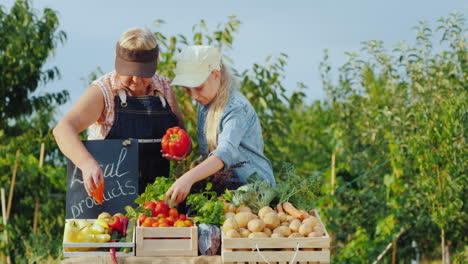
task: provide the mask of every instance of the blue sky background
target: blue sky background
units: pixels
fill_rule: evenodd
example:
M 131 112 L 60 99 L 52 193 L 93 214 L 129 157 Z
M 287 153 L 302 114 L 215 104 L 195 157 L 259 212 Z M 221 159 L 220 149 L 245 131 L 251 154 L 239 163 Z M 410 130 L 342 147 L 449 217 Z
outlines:
M 433 0 L 401 0 L 383 1 L 379 0 L 331 1 L 297 1 L 251 0 L 221 1 L 201 0 L 197 1 L 183 0 L 166 1 L 146 0 L 127 1 L 117 0 L 84 0 L 76 1 L 42 0 L 33 0 L 33 7 L 37 9 L 48 7 L 59 12 L 60 28 L 68 34 L 68 40 L 57 48 L 55 56 L 48 60 L 46 67 L 57 66 L 62 74 L 61 78 L 38 89 L 38 93 L 58 91 L 66 88 L 71 94 L 70 102 L 58 109 L 57 118 L 61 117 L 77 100 L 86 88 L 84 83 L 81 79 L 99 67 L 105 72 L 112 71 L 114 64 L 114 45 L 121 33 L 131 27 L 145 26 L 154 31 L 158 30 L 166 35 L 183 34 L 190 37 L 192 26 L 203 18 L 210 28 L 214 29 L 218 23 L 227 21 L 229 15 L 236 14 L 241 23 L 240 32 L 235 38 L 234 48 L 229 55 L 234 61 L 234 67 L 239 71 L 251 68 L 253 63 L 262 63 L 267 56 L 285 53 L 289 56 L 284 83 L 288 90 L 295 89 L 299 80 L 308 86 L 306 93 L 308 102 L 325 97 L 322 90 L 318 67 L 323 57 L 323 50 L 328 49 L 332 66 L 337 67 L 346 61 L 345 51 L 359 51 L 361 42 L 375 39 L 384 41 L 387 48 L 401 41 L 413 41 L 415 35 L 412 27 L 424 20 L 434 26 L 437 19 L 457 10 L 467 15 L 468 1 L 454 0 L 437 1 Z M 0 0 L 8 11 L 14 0 Z M 167 22 L 160 28 L 156 28 L 154 22 L 157 18 Z

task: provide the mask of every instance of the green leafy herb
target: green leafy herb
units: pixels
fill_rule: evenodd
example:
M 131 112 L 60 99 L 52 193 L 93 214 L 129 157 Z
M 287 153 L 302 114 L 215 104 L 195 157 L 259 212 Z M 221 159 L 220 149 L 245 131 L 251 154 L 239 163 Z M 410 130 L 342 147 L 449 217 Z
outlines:
M 193 215 L 195 222 L 200 223 L 217 225 L 219 226 L 223 224 L 225 219 L 223 212 L 224 208 L 224 201 L 218 198 L 216 192 L 212 190 L 212 183 L 207 183 L 206 187 L 204 192 L 199 193 L 191 194 L 187 197 L 187 205 L 190 205 L 194 211 Z
M 243 204 L 251 208 L 254 213 L 257 213 L 262 207 L 269 206 L 276 196 L 276 192 L 270 185 L 269 181 L 264 179 L 260 178 L 256 172 L 247 178 L 248 183 L 242 186 L 235 190 L 225 190 L 224 198 L 232 203 L 237 206 L 239 206 Z
M 141 194 L 134 202 L 140 205 L 141 205 L 148 201 L 152 201 L 163 200 L 165 199 L 165 195 L 167 191 L 172 185 L 175 181 L 171 178 L 163 177 L 157 177 L 154 182 L 153 184 L 147 186 L 144 193 Z

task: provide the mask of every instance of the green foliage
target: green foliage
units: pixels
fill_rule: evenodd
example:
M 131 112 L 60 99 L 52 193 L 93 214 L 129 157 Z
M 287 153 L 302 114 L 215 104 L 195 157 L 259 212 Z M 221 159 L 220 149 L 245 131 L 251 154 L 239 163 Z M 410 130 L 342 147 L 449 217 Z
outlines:
M 165 200 L 165 195 L 168 190 L 172 185 L 174 182 L 174 180 L 170 178 L 164 177 L 157 177 L 154 182 L 154 183 L 146 186 L 145 191 L 145 192 L 140 195 L 135 201 L 136 204 L 142 205 L 146 202 L 148 201 L 152 201 Z
M 216 192 L 212 191 L 212 186 L 211 182 L 206 184 L 205 191 L 199 193 L 195 193 L 189 194 L 186 201 L 193 211 L 190 215 L 194 217 L 194 222 L 199 223 L 210 224 L 220 226 L 223 224 L 225 219 L 223 211 L 224 209 L 224 201 L 218 198 Z
M 401 42 L 390 52 L 385 51 L 382 41 L 364 41 L 361 53 L 348 53 L 348 60 L 339 70 L 340 74 L 337 83 L 331 82 L 327 53 L 321 69 L 333 119 L 331 126 L 334 140 L 333 151 L 337 156 L 337 173 L 339 185 L 349 182 L 380 164 L 389 163 L 361 178 L 336 196 L 323 200 L 324 214 L 329 215 L 329 229 L 335 234 L 334 253 L 336 260 L 348 263 L 368 263 L 377 257 L 394 235 L 404 228 L 408 239 L 398 241 L 398 259 L 409 261 L 412 255 L 408 254 L 412 240 L 416 240 L 423 254 L 430 258 L 437 257 L 433 253 L 440 243 L 449 248 L 451 252 L 463 252 L 466 238 L 462 230 L 467 218 L 465 207 L 467 182 L 466 163 L 467 158 L 466 140 L 468 97 L 466 86 L 467 76 L 466 28 L 462 16 L 455 14 L 439 21 L 440 25 L 435 32 L 442 36 L 440 40 L 441 52 L 433 51 L 435 41 L 432 29 L 422 22 L 416 29 L 416 40 L 414 46 Z
M 371 263 L 403 229 L 398 242 L 397 259 L 405 263 L 415 256 L 410 242 L 415 241 L 421 254 L 427 259 L 441 259 L 441 242 L 449 248 L 454 261 L 464 260 L 466 240 L 464 226 L 468 217 L 465 209 L 467 200 L 466 141 L 468 98 L 466 86 L 467 76 L 466 29 L 462 15 L 453 15 L 439 21 L 440 26 L 434 31 L 423 23 L 416 28 L 416 39 L 413 45 L 402 43 L 389 52 L 380 41 L 364 41 L 362 51 L 348 53 L 348 61 L 340 67 L 336 81 L 332 78 L 327 51 L 321 66 L 323 86 L 327 94 L 326 100 L 306 103 L 303 91 L 308 88 L 300 82 L 295 89 L 283 85 L 287 54 L 266 58 L 265 62 L 235 73 L 240 80 L 241 90 L 257 111 L 263 129 L 266 155 L 272 162 L 279 186 L 298 187 L 290 191 L 302 200 L 292 201 L 302 209 L 319 208 L 332 239 L 332 261 L 338 263 Z M 41 263 L 51 263 L 61 258 L 60 246 L 64 222 L 65 162 L 50 134 L 53 120 L 53 109 L 68 98 L 67 92 L 30 96 L 40 84 L 55 79 L 58 69 L 41 71 L 42 66 L 57 44 L 65 39 L 65 34 L 57 30 L 58 21 L 54 12 L 47 8 L 39 19 L 27 1 L 17 1 L 9 15 L 0 7 L 0 66 L 2 94 L 0 133 L 0 184 L 8 189 L 17 150 L 21 148 L 14 202 L 9 224 L 10 243 L 6 244 L 1 235 L 1 252 L 11 254 L 14 263 L 27 263 L 28 259 Z M 241 23 L 235 16 L 230 16 L 226 22 L 218 24 L 213 31 L 203 20 L 192 28 L 194 34 L 169 36 L 156 33 L 161 49 L 158 73 L 172 79 L 175 66 L 174 55 L 186 46 L 194 44 L 211 44 L 222 48 L 226 65 L 233 65 L 234 58 L 228 57 Z M 220 224 L 223 220 L 223 200 L 214 199 L 216 194 L 210 188 L 198 194 L 191 194 L 187 201 L 196 208 L 199 222 Z M 196 140 L 196 105 L 182 89 L 175 90 L 191 138 Z M 188 169 L 200 152 L 194 140 L 193 152 L 187 160 L 173 165 L 172 172 L 178 176 Z M 35 197 L 41 200 L 38 234 L 31 235 Z M 41 142 L 46 143 L 46 157 L 43 169 L 37 168 Z M 336 185 L 330 184 L 332 154 L 336 156 Z M 278 194 L 282 201 L 291 199 L 287 193 Z M 290 170 L 283 162 L 294 163 L 295 171 Z M 389 262 L 391 257 L 387 253 L 382 262 Z M 86 78 L 95 79 L 99 74 L 91 74 Z M 440 46 L 441 52 L 433 51 L 436 45 Z M 336 194 L 330 194 L 332 187 Z
M 40 111 L 44 107 L 55 104 L 64 104 L 68 99 L 68 92 L 64 90 L 59 92 L 39 94 L 35 93 L 40 84 L 45 84 L 59 76 L 58 68 L 43 69 L 43 65 L 52 54 L 57 44 L 65 41 L 67 35 L 62 31 L 57 30 L 59 22 L 56 13 L 48 8 L 44 9 L 41 17 L 38 16 L 37 11 L 31 8 L 29 1 L 17 0 L 8 14 L 4 7 L 0 5 L 0 55 L 0 106 L 0 130 L 4 130 L 5 134 L 14 135 L 19 132 L 20 126 L 16 126 L 15 121 L 19 118 L 26 117 L 36 111 Z

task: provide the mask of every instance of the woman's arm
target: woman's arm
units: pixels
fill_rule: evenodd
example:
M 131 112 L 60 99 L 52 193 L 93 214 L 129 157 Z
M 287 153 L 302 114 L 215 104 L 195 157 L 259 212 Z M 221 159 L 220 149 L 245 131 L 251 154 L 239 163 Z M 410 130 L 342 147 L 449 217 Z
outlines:
M 91 195 L 95 188 L 103 178 L 102 170 L 96 161 L 86 149 L 80 139 L 79 134 L 92 124 L 98 120 L 104 109 L 104 96 L 97 85 L 91 85 L 67 114 L 61 119 L 53 130 L 53 134 L 62 153 L 72 161 L 76 166 L 82 170 L 83 176 L 84 186 L 88 194 Z
M 220 158 L 215 155 L 211 155 L 205 160 L 197 166 L 187 172 L 178 179 L 169 189 L 166 194 L 166 201 L 170 201 L 169 205 L 175 205 L 186 199 L 189 193 L 191 188 L 194 183 L 204 179 L 214 174 L 218 171 L 224 167 L 224 162 Z

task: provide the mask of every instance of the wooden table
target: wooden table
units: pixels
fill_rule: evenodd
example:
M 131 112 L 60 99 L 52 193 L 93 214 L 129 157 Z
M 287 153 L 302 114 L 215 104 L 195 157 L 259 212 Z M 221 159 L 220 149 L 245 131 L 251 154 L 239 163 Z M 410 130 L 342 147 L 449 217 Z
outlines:
M 179 264 L 222 264 L 221 256 L 217 255 L 218 256 L 208 256 L 186 257 L 117 257 L 119 264 L 172 264 L 170 263 Z M 62 261 L 62 264 L 113 264 L 110 257 L 71 257 L 73 258 L 68 258 Z

